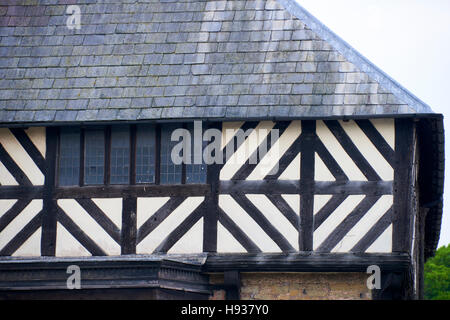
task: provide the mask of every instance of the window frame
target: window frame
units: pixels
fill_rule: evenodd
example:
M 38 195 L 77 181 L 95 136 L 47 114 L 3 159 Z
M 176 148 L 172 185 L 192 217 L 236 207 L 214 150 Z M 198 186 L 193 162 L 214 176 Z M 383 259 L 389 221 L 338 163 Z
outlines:
M 111 184 L 111 150 L 112 144 L 111 133 L 112 127 L 125 125 L 123 124 L 117 124 L 97 126 L 79 126 L 80 143 L 79 176 L 78 184 L 65 186 L 59 184 L 61 148 L 60 144 L 61 142 L 62 126 L 58 131 L 58 143 L 56 165 L 55 186 L 62 188 L 85 187 L 112 186 L 146 186 L 161 185 L 168 186 L 191 185 L 206 185 L 209 165 L 205 165 L 205 183 L 190 183 L 186 182 L 186 163 L 181 163 L 181 180 L 179 183 L 161 184 L 161 132 L 162 125 L 158 123 L 147 123 L 154 126 L 155 133 L 154 150 L 154 182 L 136 183 L 137 139 L 137 126 L 141 124 L 125 124 L 129 126 L 130 147 L 129 179 L 128 183 L 122 184 Z M 85 169 L 86 147 L 85 139 L 87 130 L 103 130 L 105 147 L 104 145 L 104 175 L 102 184 L 85 184 Z M 187 128 L 186 123 L 182 123 L 181 128 Z

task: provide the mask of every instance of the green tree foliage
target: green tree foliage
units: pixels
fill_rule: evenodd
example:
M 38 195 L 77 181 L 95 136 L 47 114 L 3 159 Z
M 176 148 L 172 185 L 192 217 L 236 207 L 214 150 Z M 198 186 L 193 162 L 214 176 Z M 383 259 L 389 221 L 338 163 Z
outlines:
M 438 249 L 435 256 L 427 261 L 424 268 L 425 274 L 425 298 L 431 300 L 450 300 L 450 245 L 444 246 Z

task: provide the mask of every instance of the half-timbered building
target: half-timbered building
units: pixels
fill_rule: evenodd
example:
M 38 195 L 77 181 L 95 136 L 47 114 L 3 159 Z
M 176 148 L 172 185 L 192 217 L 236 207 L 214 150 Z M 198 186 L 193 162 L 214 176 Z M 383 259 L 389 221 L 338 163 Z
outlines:
M 439 238 L 442 211 L 444 142 L 442 117 L 377 68 L 292 0 L 220 1 L 191 0 L 93 1 L 70 1 L 79 8 L 80 27 L 74 27 L 67 1 L 5 1 L 0 8 L 0 298 L 149 298 L 162 299 L 412 299 L 421 297 L 424 260 L 433 255 Z M 171 139 L 176 128 L 193 134 L 192 153 L 201 161 L 176 163 L 171 155 L 178 142 Z M 381 273 L 381 286 L 372 288 L 367 287 L 368 271 L 375 265 Z M 70 290 L 67 282 L 75 265 L 79 270 L 81 289 Z M 206 161 L 201 155 L 213 141 L 220 144 L 211 155 L 224 161 Z M 195 138 L 200 124 L 200 148 Z

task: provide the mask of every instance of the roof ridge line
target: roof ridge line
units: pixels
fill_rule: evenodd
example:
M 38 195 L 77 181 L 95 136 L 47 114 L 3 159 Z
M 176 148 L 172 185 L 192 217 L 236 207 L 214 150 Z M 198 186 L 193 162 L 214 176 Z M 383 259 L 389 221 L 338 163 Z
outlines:
M 415 113 L 435 113 L 430 106 L 417 97 L 378 67 L 330 29 L 304 8 L 295 0 L 274 0 L 279 3 L 289 12 L 304 23 L 321 38 L 326 41 L 349 61 L 359 68 L 362 72 L 366 73 L 383 86 L 394 95 L 415 109 Z

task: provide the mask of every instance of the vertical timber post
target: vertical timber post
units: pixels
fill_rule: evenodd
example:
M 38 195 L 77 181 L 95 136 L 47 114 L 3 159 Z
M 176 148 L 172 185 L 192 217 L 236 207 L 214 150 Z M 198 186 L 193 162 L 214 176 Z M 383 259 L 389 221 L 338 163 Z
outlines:
M 44 213 L 42 223 L 41 254 L 43 256 L 55 256 L 56 252 L 57 207 L 56 199 L 54 199 L 54 189 L 56 181 L 57 147 L 58 149 L 58 129 L 53 127 L 46 127 L 46 141 L 45 176 L 43 202 L 43 211 Z
M 313 251 L 314 210 L 314 190 L 315 168 L 315 148 L 314 144 L 316 132 L 316 121 L 302 121 L 302 146 L 301 161 L 300 184 L 300 214 L 299 237 L 299 251 Z
M 129 195 L 125 195 L 123 199 L 122 212 L 122 220 L 121 243 L 121 255 L 136 254 L 136 248 L 137 228 L 136 224 L 137 206 L 137 198 Z
M 408 119 L 397 119 L 395 122 L 395 154 L 394 185 L 393 189 L 394 199 L 393 235 L 392 252 L 410 252 L 411 248 L 411 243 L 412 229 L 411 231 L 412 221 L 411 216 L 412 212 L 413 190 L 414 186 L 413 175 L 415 135 L 414 122 Z
M 218 217 L 219 207 L 218 209 L 219 193 L 219 186 L 220 172 L 222 165 L 217 163 L 207 165 L 207 183 L 210 187 L 210 194 L 205 198 L 206 204 L 204 214 L 204 223 L 203 252 L 210 252 L 214 253 L 217 252 L 217 237 Z M 209 124 L 208 128 L 215 129 L 220 129 L 220 123 Z

